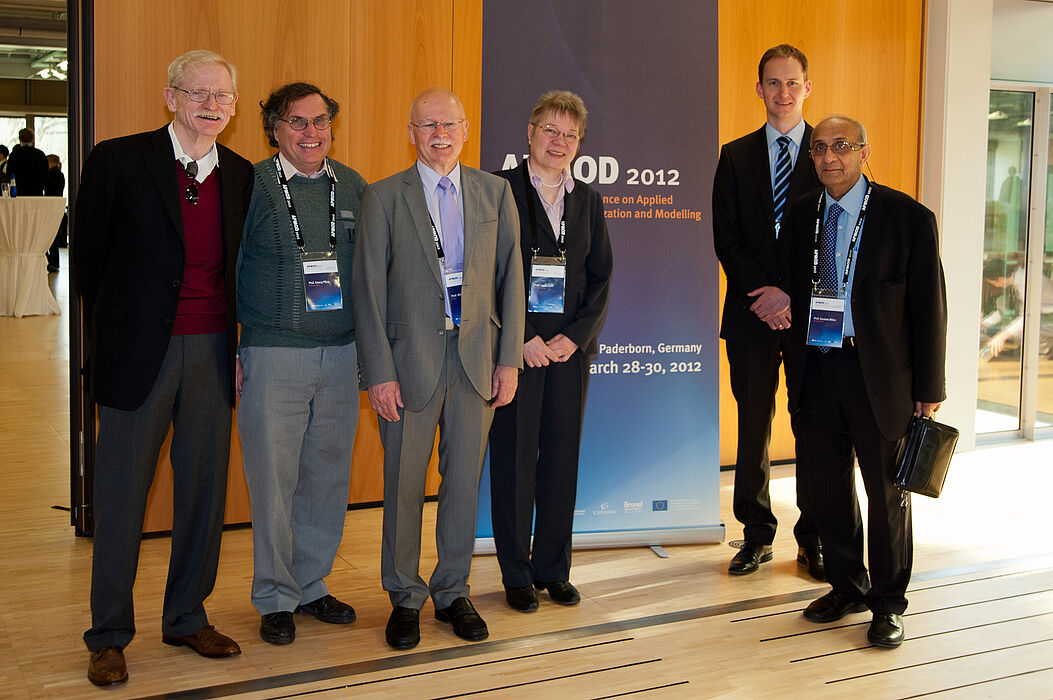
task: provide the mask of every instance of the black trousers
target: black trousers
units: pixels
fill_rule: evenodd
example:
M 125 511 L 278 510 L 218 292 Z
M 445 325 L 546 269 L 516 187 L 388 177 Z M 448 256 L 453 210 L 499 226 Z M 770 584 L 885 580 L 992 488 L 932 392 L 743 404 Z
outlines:
M 908 607 L 905 593 L 910 577 L 913 558 L 910 497 L 893 485 L 894 460 L 899 441 L 886 439 L 879 430 L 866 393 L 857 352 L 853 346 L 824 353 L 809 347 L 802 389 L 797 448 L 805 453 L 809 468 L 806 480 L 813 512 L 823 546 L 827 577 L 834 591 L 851 600 L 864 601 L 872 611 L 901 613 Z M 856 491 L 854 465 L 857 459 L 868 499 L 867 540 L 870 569 L 864 564 L 863 527 Z
M 526 587 L 534 582 L 547 583 L 568 581 L 571 562 L 571 537 L 576 491 L 582 420 L 588 380 L 588 362 L 579 349 L 567 361 L 538 368 L 528 368 L 522 373 L 514 401 L 496 410 L 489 441 L 490 457 L 492 520 L 498 559 L 505 587 Z M 533 521 L 533 546 L 531 550 L 531 527 Z
M 790 336 L 788 331 L 766 333 L 747 342 L 727 340 L 726 347 L 729 363 L 731 388 L 738 407 L 738 433 L 733 503 L 734 516 L 743 524 L 745 540 L 762 544 L 772 544 L 778 523 L 772 511 L 769 490 L 770 471 L 769 446 L 780 367 L 789 352 Z M 795 538 L 800 546 L 818 545 L 819 540 L 808 504 L 808 496 L 802 475 L 807 470 L 805 457 L 797 449 L 796 458 L 796 502 L 800 514 L 794 528 Z M 791 426 L 797 434 L 796 421 L 791 417 Z

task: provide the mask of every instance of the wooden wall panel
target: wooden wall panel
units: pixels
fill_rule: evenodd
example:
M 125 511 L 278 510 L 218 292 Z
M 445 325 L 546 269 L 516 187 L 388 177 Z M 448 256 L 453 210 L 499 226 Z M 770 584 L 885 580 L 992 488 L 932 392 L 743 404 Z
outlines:
M 768 47 L 787 42 L 801 49 L 808 58 L 813 90 L 805 105 L 805 119 L 814 124 L 830 113 L 842 113 L 864 122 L 872 148 L 869 176 L 879 182 L 916 195 L 919 150 L 924 0 L 892 0 L 876 3 L 863 0 L 818 0 L 801 5 L 765 0 L 719 0 L 719 139 L 722 144 L 757 129 L 766 120 L 763 104 L 755 93 L 758 59 Z M 734 464 L 737 434 L 735 402 L 731 393 L 726 354 L 721 350 L 720 410 L 721 464 Z M 786 409 L 785 387 L 781 379 L 770 459 L 792 459 L 794 455 L 792 434 Z M 726 286 L 722 274 L 721 300 Z
M 307 21 L 299 6 L 278 0 L 237 1 L 189 0 L 176 4 L 154 0 L 108 0 L 95 6 L 96 59 L 94 117 L 97 140 L 159 127 L 171 119 L 162 99 L 168 62 L 190 48 L 207 48 L 221 54 L 237 67 L 239 96 L 236 115 L 219 140 L 254 162 L 272 153 L 262 133 L 258 104 L 274 87 L 293 80 L 313 82 L 342 105 L 335 124 L 331 156 L 359 170 L 368 181 L 379 179 L 411 165 L 416 155 L 406 132 L 410 102 L 423 88 L 438 85 L 461 91 L 471 120 L 478 122 L 480 83 L 481 0 L 394 0 L 386 2 L 316 2 Z M 354 455 L 349 503 L 373 502 L 382 500 L 382 451 L 376 419 L 363 392 Z M 166 443 L 149 503 L 146 532 L 171 528 L 171 472 Z M 251 518 L 241 465 L 240 442 L 234 432 L 228 493 L 227 522 L 243 522 Z M 473 138 L 465 152 L 465 163 L 478 164 L 479 145 Z M 433 452 L 427 492 L 437 493 L 436 457 Z
M 95 6 L 96 72 L 94 115 L 97 140 L 157 127 L 170 119 L 162 98 L 167 62 L 188 48 L 205 47 L 221 53 L 240 69 L 238 113 L 219 140 L 254 161 L 270 154 L 260 128 L 257 103 L 282 82 L 301 79 L 314 82 L 341 103 L 342 111 L 334 125 L 333 157 L 356 168 L 371 182 L 409 166 L 415 157 L 405 130 L 411 98 L 426 86 L 447 85 L 462 97 L 471 126 L 463 160 L 468 165 L 478 165 L 481 104 L 481 45 L 483 0 L 401 0 L 315 3 L 307 20 L 298 6 L 277 0 L 185 0 L 177 4 L 160 0 L 108 0 Z M 755 129 L 764 121 L 763 105 L 754 93 L 757 59 L 767 47 L 784 42 L 794 43 L 808 54 L 814 89 L 804 112 L 813 123 L 832 111 L 862 119 L 873 147 L 871 166 L 875 180 L 914 194 L 917 178 L 924 0 L 890 0 L 881 4 L 859 0 L 816 0 L 805 8 L 772 0 L 719 0 L 719 67 L 717 75 L 699 74 L 698 80 L 720 80 L 719 139 L 723 143 Z M 382 452 L 375 417 L 363 395 L 353 463 L 351 502 L 380 501 Z M 721 464 L 734 463 L 736 412 L 721 351 Z M 227 521 L 242 521 L 249 518 L 237 443 L 235 439 Z M 785 411 L 785 391 L 780 391 L 771 458 L 793 458 L 792 437 Z M 171 476 L 157 480 L 147 529 L 165 529 Z M 433 459 L 428 491 L 434 493 L 437 483 Z

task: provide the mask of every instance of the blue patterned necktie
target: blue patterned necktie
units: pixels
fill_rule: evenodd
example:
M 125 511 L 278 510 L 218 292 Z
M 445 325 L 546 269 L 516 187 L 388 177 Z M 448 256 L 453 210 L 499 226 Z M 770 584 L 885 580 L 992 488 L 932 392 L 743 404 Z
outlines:
M 790 139 L 785 136 L 781 136 L 776 139 L 780 149 L 776 159 L 773 188 L 774 217 L 776 224 L 775 230 L 778 237 L 781 220 L 786 203 L 791 169 L 789 150 Z
M 828 291 L 835 290 L 837 285 L 836 246 L 837 242 L 838 220 L 843 209 L 837 202 L 833 202 L 829 207 L 826 220 L 821 234 L 818 264 L 819 288 Z M 819 351 L 824 354 L 829 351 L 830 347 L 820 347 Z
M 835 290 L 837 286 L 836 248 L 839 216 L 844 210 L 837 202 L 833 202 L 829 207 L 827 216 L 820 241 L 818 266 L 819 280 L 819 288 L 826 290 Z

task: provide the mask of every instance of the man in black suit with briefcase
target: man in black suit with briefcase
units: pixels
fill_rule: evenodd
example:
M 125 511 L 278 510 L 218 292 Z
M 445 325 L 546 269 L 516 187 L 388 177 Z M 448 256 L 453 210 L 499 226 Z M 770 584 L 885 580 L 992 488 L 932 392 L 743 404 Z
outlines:
M 908 195 L 872 182 L 861 174 L 871 151 L 861 122 L 835 115 L 820 122 L 812 133 L 810 155 L 824 187 L 795 200 L 785 219 L 784 282 L 792 300 L 793 332 L 792 362 L 789 369 L 790 409 L 796 420 L 799 447 L 809 467 L 806 479 L 811 507 L 822 541 L 831 591 L 808 605 L 803 615 L 813 622 L 833 622 L 852 612 L 872 611 L 868 640 L 877 647 L 897 647 L 905 639 L 902 620 L 912 563 L 910 495 L 893 484 L 896 452 L 913 414 L 931 416 L 945 399 L 946 295 L 934 214 Z M 868 496 L 867 541 L 869 572 L 864 561 L 863 526 L 855 489 L 856 459 Z

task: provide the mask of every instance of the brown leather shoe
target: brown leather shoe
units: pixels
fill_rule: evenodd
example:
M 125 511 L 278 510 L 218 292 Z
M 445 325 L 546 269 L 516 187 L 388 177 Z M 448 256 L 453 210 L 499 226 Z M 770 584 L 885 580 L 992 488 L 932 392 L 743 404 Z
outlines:
M 88 669 L 88 679 L 97 686 L 109 686 L 121 684 L 127 681 L 128 675 L 125 659 L 121 647 L 112 646 L 92 651 L 90 657 Z
M 178 636 L 162 635 L 162 641 L 166 644 L 176 646 L 189 646 L 200 655 L 209 658 L 219 658 L 232 656 L 241 653 L 239 645 L 232 639 L 216 631 L 210 624 L 192 635 L 186 636 Z

